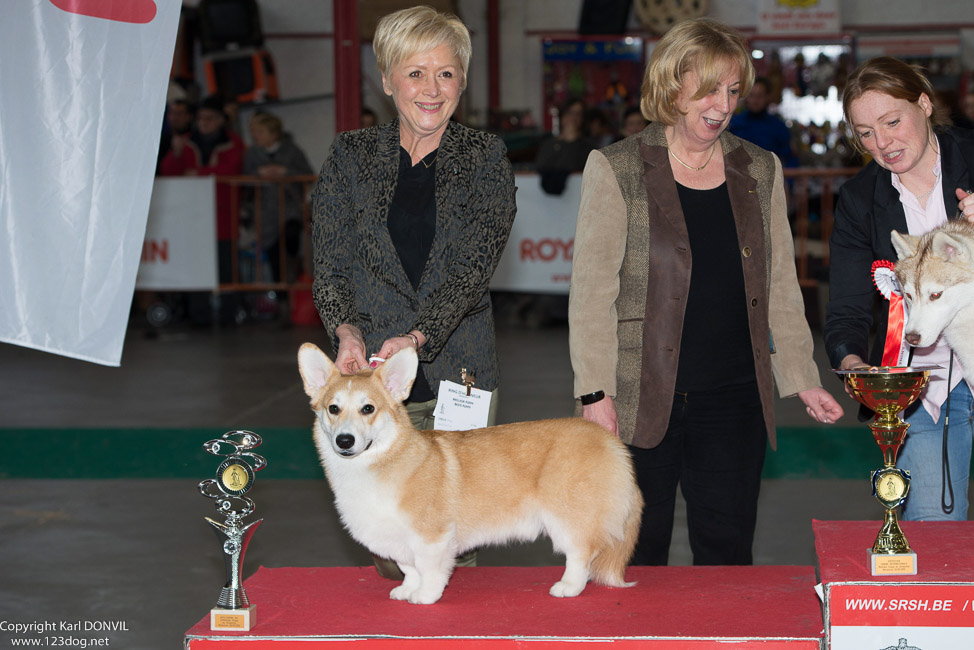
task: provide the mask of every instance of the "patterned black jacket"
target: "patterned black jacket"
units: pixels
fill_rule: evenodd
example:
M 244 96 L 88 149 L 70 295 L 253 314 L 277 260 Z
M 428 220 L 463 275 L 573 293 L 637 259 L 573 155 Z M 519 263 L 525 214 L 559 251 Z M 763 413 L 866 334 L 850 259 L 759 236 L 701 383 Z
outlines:
M 428 338 L 418 356 L 435 393 L 441 379 L 459 382 L 461 367 L 476 372 L 476 387 L 492 391 L 497 385 L 497 365 L 492 311 L 488 284 L 506 244 L 516 211 L 514 177 L 504 144 L 494 136 L 451 122 L 443 135 L 435 161 L 436 230 L 432 248 L 418 290 L 414 290 L 405 273 L 387 227 L 388 210 L 396 188 L 399 163 L 399 124 L 397 119 L 383 125 L 339 134 L 321 171 L 313 196 L 312 240 L 314 263 L 313 301 L 337 350 L 336 327 L 347 322 L 363 332 L 368 354 L 376 353 L 384 340 L 416 328 Z

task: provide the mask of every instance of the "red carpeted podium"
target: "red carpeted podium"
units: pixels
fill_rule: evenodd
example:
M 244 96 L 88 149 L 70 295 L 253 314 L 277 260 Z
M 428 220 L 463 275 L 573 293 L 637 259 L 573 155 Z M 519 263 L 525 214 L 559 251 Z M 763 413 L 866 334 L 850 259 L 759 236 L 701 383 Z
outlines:
M 340 648 L 472 648 L 478 650 L 526 647 L 541 650 L 586 642 L 585 648 L 652 648 L 690 650 L 759 648 L 763 650 L 820 650 L 823 636 L 821 607 L 814 590 L 816 579 L 813 567 L 765 566 L 761 567 L 630 567 L 626 579 L 639 581 L 634 588 L 616 589 L 590 584 L 578 598 L 558 599 L 548 596 L 548 588 L 559 579 L 564 567 L 482 567 L 457 569 L 440 602 L 426 607 L 390 600 L 387 594 L 396 583 L 379 577 L 373 567 L 339 568 L 260 568 L 245 584 L 249 597 L 257 606 L 257 625 L 249 632 L 210 632 L 208 615 L 185 634 L 188 650 L 311 650 L 314 644 L 341 643 Z
M 923 522 L 901 521 L 900 525 L 911 547 L 917 554 L 917 575 L 882 577 L 872 577 L 866 551 L 871 546 L 881 526 L 881 521 L 816 521 L 813 527 L 824 595 L 826 636 L 830 650 L 860 650 L 864 648 L 974 648 L 974 522 Z

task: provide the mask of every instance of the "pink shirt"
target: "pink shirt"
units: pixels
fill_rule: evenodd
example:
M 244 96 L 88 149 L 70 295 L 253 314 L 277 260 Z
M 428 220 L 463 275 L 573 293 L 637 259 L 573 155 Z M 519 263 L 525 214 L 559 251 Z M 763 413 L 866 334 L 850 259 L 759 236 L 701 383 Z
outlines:
M 909 235 L 919 236 L 946 223 L 947 217 L 943 191 L 941 159 L 939 151 L 933 171 L 936 177 L 935 186 L 926 200 L 926 205 L 922 207 L 916 196 L 903 185 L 897 174 L 892 174 L 892 185 L 900 193 L 900 200 L 904 208 Z M 922 405 L 936 423 L 939 418 L 941 408 L 948 394 L 947 379 L 951 351 L 941 338 L 933 346 L 914 349 L 912 365 L 938 365 L 942 368 L 932 372 L 928 386 L 921 397 Z M 955 355 L 950 387 L 951 391 L 964 378 L 963 368 Z

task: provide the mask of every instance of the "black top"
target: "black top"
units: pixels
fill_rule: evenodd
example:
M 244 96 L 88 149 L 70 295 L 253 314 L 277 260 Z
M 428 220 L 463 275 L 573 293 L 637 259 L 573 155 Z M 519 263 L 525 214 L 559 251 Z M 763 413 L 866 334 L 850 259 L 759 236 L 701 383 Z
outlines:
M 397 186 L 389 209 L 387 222 L 390 236 L 398 254 L 404 270 L 413 288 L 418 290 L 429 256 L 436 230 L 435 171 L 436 149 L 414 166 L 411 163 L 411 155 L 400 146 L 400 160 Z M 421 364 L 408 401 L 419 402 L 431 400 L 436 397 L 425 376 Z
M 675 389 L 682 392 L 707 390 L 756 380 L 753 363 L 743 271 L 736 227 L 726 183 L 709 190 L 690 189 L 678 183 L 677 188 L 686 223 L 692 257 L 690 282 L 685 311 Z

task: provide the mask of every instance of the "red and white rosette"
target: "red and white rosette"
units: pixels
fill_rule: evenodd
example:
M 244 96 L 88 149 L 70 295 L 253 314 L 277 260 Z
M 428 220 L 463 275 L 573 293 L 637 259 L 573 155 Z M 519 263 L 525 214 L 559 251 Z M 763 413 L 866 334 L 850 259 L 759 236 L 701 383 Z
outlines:
M 907 315 L 902 288 L 894 272 L 895 264 L 887 260 L 875 260 L 872 265 L 871 272 L 874 284 L 879 291 L 889 302 L 889 306 L 887 330 L 882 361 L 882 365 L 890 367 L 904 365 L 908 359 L 909 345 L 903 340 L 904 326 Z

